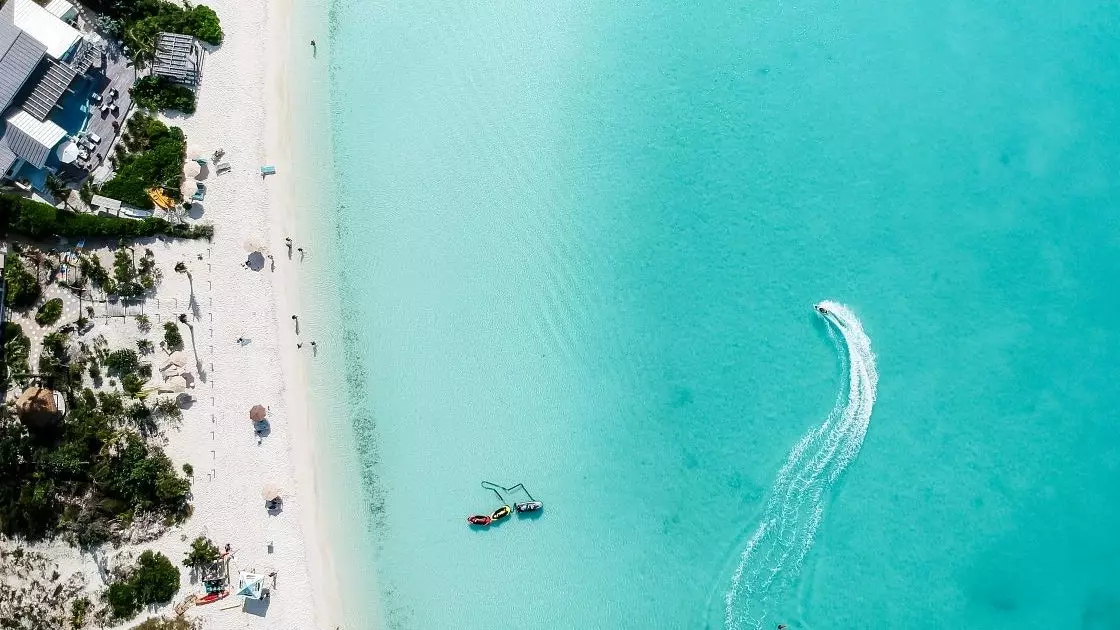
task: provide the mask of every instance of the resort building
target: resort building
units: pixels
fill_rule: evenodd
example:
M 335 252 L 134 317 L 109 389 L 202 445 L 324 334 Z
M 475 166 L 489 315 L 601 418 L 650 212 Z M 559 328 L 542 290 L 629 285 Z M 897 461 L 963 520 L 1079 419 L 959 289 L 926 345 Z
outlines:
M 74 19 L 74 6 L 64 0 L 53 0 L 47 9 L 31 0 L 7 0 L 0 10 L 0 151 L 0 181 L 12 180 L 19 188 L 43 190 L 47 174 L 58 170 L 63 163 L 73 162 L 81 152 L 76 148 L 67 155 L 57 150 L 68 137 L 75 136 L 84 129 L 90 110 L 88 101 L 94 82 L 87 73 L 104 62 L 102 49 L 85 38 L 62 18 Z

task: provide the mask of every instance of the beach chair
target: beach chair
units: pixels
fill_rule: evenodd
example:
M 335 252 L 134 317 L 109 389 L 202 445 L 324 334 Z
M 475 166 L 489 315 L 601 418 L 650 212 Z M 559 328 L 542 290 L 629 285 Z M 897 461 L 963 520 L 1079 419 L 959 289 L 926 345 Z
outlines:
M 216 171 L 217 174 L 221 174 L 227 172 L 231 170 L 231 165 L 226 162 L 220 162 L 215 165 Z
M 276 170 L 274 166 L 271 165 L 261 166 L 260 172 L 262 177 L 275 174 Z
M 205 186 L 201 183 L 198 183 L 196 192 L 191 196 L 192 200 L 201 202 L 204 201 L 206 190 Z

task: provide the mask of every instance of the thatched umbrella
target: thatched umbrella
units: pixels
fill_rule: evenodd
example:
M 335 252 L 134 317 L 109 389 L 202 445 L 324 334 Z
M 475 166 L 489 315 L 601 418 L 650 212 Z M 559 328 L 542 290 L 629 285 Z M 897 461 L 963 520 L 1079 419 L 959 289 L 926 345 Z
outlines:
M 183 175 L 187 178 L 195 178 L 199 176 L 201 172 L 201 165 L 193 160 L 189 160 L 184 163 L 183 170 Z
M 185 354 L 181 351 L 175 351 L 168 357 L 167 362 L 170 364 L 180 367 L 184 366 L 187 362 L 187 358 Z
M 263 420 L 267 417 L 267 409 L 263 406 L 258 404 L 253 406 L 250 411 L 249 414 L 251 421 L 255 422 Z
M 198 190 L 198 183 L 192 179 L 185 179 L 181 186 L 180 193 L 184 200 L 189 200 Z
M 274 501 L 281 498 L 282 489 L 274 483 L 268 483 L 262 487 L 261 496 L 266 501 Z

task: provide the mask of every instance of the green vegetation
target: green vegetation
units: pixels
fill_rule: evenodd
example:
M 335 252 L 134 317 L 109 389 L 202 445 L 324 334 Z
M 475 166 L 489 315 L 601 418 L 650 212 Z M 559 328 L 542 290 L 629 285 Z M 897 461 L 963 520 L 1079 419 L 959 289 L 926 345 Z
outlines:
M 123 377 L 126 375 L 135 373 L 139 370 L 140 364 L 139 358 L 137 352 L 130 349 L 119 349 L 109 354 L 104 361 L 104 363 L 107 373 L 110 377 Z
M 186 557 L 183 561 L 183 565 L 192 568 L 201 568 L 209 566 L 218 560 L 221 554 L 217 546 L 209 539 L 204 536 L 200 536 L 192 542 L 190 551 L 186 553 Z
M 179 330 L 178 325 L 174 322 L 166 322 L 164 325 L 164 343 L 167 349 L 172 350 L 178 350 L 183 348 L 183 339 Z
M 63 332 L 54 332 L 44 336 L 42 343 L 43 349 L 40 354 L 38 367 L 39 373 L 47 379 L 50 385 L 56 387 L 69 382 L 71 363 L 67 348 L 68 340 L 68 334 Z M 79 380 L 77 385 L 81 385 Z
M 86 617 L 91 607 L 91 602 L 87 597 L 82 597 L 71 601 L 71 611 L 70 622 L 72 628 L 80 628 L 85 625 Z
M 29 360 L 31 341 L 23 332 L 21 325 L 11 322 L 3 322 L 3 335 L 4 349 L 3 356 L 0 356 L 0 381 L 6 389 L 10 385 L 12 375 L 21 375 L 30 373 Z
M 133 397 L 138 396 L 142 391 L 144 380 L 135 374 L 127 374 L 122 378 L 121 383 L 123 391 Z
M 170 460 L 159 447 L 146 443 L 134 429 L 119 399 L 109 395 L 99 398 L 89 389 L 74 397 L 71 408 L 60 426 L 54 429 L 32 431 L 15 417 L 10 407 L 0 407 L 0 534 L 22 536 L 34 540 L 64 534 L 79 544 L 88 545 L 112 539 L 116 536 L 114 522 L 127 522 L 140 513 L 150 512 L 175 522 L 188 514 L 189 481 L 177 474 Z
M 6 291 L 5 298 L 5 304 L 10 308 L 22 310 L 30 307 L 37 301 L 41 293 L 41 288 L 36 278 L 25 269 L 21 257 L 16 253 L 5 258 L 4 277 Z M 3 213 L 2 199 L 0 197 L 0 213 Z M 51 206 L 47 206 L 53 210 Z
M 189 114 L 195 113 L 195 93 L 190 88 L 176 84 L 161 75 L 149 75 L 138 80 L 130 90 L 131 96 L 139 106 L 153 110 L 176 110 Z
M 150 340 L 144 339 L 140 339 L 136 341 L 138 350 L 142 354 L 150 354 L 154 352 L 154 344 Z
M 101 216 L 88 213 L 75 213 L 14 195 L 0 194 L 0 238 L 13 233 L 36 239 L 41 239 L 56 236 L 79 238 L 86 237 L 136 238 L 160 235 L 166 235 L 184 238 L 212 238 L 213 226 L 191 226 L 183 224 L 172 224 L 162 219 L 152 218 L 137 220 Z M 146 207 L 151 207 L 151 202 L 144 193 L 147 203 Z M 5 278 L 9 274 L 6 265 Z M 102 194 L 111 195 L 103 190 Z M 9 260 L 16 258 L 10 255 Z M 176 168 L 181 168 L 181 162 Z
M 110 609 L 112 618 L 118 620 L 126 620 L 135 617 L 140 611 L 142 605 L 137 601 L 136 590 L 129 580 L 110 584 L 105 594 L 104 598 Z
M 63 311 L 63 301 L 59 298 L 53 298 L 41 305 L 36 314 L 35 319 L 36 323 L 42 326 L 49 326 L 54 324 L 61 318 Z
M 193 466 L 187 462 L 182 465 L 182 470 L 187 477 L 193 478 Z
M 102 185 L 100 194 L 111 197 L 141 208 L 153 208 L 154 204 L 147 194 L 147 189 L 160 188 L 171 198 L 178 200 L 186 147 L 185 135 L 179 127 L 169 128 L 157 119 L 141 111 L 130 118 L 112 159 L 117 170 L 115 177 Z
M 142 332 L 148 332 L 151 327 L 150 320 L 148 316 L 142 314 L 135 317 L 138 329 Z

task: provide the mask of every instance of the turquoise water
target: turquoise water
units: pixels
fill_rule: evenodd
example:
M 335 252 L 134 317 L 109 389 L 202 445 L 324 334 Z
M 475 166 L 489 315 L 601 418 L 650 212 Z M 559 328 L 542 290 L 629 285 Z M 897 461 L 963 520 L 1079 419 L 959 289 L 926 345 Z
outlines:
M 901 628 L 1120 629 L 1120 450 L 1114 358 L 1120 346 L 1116 278 L 1120 276 L 1120 4 L 1092 0 L 996 2 L 766 2 L 706 4 L 384 2 L 335 0 L 330 9 L 329 94 L 337 213 L 323 212 L 320 239 L 330 251 L 343 322 L 329 348 L 344 371 L 349 410 L 333 418 L 338 456 L 361 481 L 362 510 L 338 510 L 356 532 L 334 549 L 365 576 L 345 589 L 352 606 L 377 594 L 379 613 L 352 612 L 355 628 L 460 628 L 500 622 L 535 628 Z M 472 532 L 464 517 L 498 507 L 482 480 L 524 485 L 546 505 L 542 516 Z M 824 298 L 849 306 L 852 318 L 837 322 L 812 310 Z M 875 357 L 858 354 L 848 334 L 861 324 Z M 786 528 L 783 538 L 756 538 L 767 522 Z M 791 452 L 806 434 L 809 450 Z

